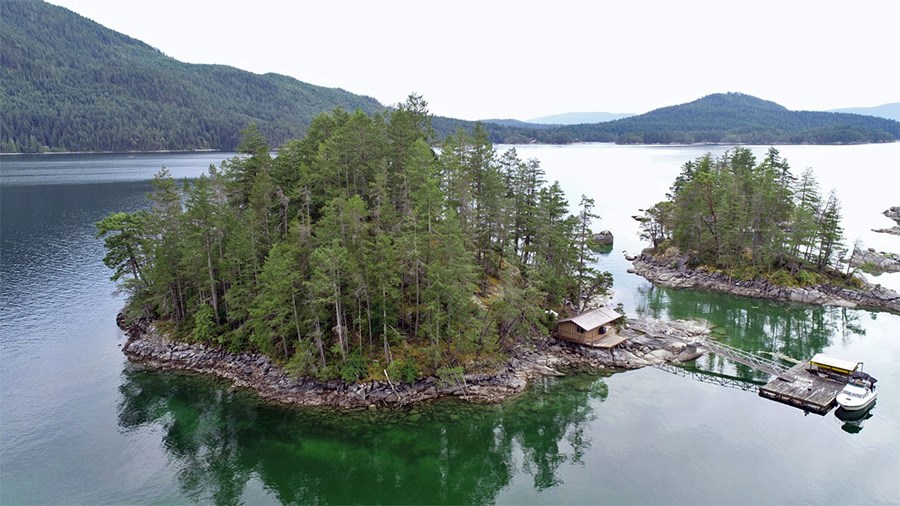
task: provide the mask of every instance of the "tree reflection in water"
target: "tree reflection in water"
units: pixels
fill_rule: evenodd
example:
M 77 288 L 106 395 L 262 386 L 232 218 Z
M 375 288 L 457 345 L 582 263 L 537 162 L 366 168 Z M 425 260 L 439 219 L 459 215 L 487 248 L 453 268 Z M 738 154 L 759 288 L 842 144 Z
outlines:
M 499 406 L 477 406 L 448 401 L 414 408 L 410 411 L 339 412 L 311 409 L 292 409 L 260 402 L 252 393 L 232 390 L 227 384 L 204 377 L 153 371 L 130 365 L 123 371 L 123 383 L 120 387 L 119 426 L 127 432 L 150 426 L 162 428 L 162 441 L 182 492 L 193 501 L 239 504 L 249 482 L 258 479 L 264 489 L 282 503 L 489 503 L 521 471 L 533 476 L 535 489 L 559 486 L 558 468 L 565 463 L 577 465 L 592 444 L 586 427 L 595 417 L 590 399 L 604 400 L 609 392 L 602 378 L 583 375 L 544 379 L 517 400 Z
M 866 333 L 859 321 L 862 311 L 843 308 L 803 305 L 748 298 L 697 290 L 676 290 L 649 284 L 639 289 L 641 302 L 637 310 L 638 314 L 665 319 L 700 319 L 708 321 L 713 328 L 712 337 L 732 346 L 751 352 L 779 353 L 798 360 L 807 360 L 830 345 L 833 336 L 839 336 L 844 341 Z M 739 377 L 751 380 L 765 380 L 767 374 L 709 353 L 697 360 L 698 368 L 724 373 L 733 370 Z M 877 313 L 871 313 L 874 319 Z

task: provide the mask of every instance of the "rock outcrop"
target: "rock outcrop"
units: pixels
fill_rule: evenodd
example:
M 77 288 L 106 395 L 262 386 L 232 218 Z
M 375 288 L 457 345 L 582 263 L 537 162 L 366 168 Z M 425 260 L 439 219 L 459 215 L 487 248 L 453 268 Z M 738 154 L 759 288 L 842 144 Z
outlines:
M 614 237 L 610 230 L 604 230 L 600 232 L 593 235 L 593 239 L 595 243 L 601 246 L 612 246 L 614 243 Z
M 892 253 L 878 252 L 871 248 L 866 249 L 856 248 L 851 257 L 850 264 L 852 267 L 861 269 L 862 271 L 876 276 L 885 273 L 891 273 L 900 272 L 900 256 Z
M 897 224 L 891 228 L 881 229 L 876 229 L 872 231 L 882 233 L 886 233 L 896 235 L 900 235 L 900 206 L 894 206 L 883 212 L 886 217 L 893 220 Z
M 231 381 L 235 386 L 249 388 L 264 398 L 286 404 L 346 408 L 360 408 L 378 406 L 401 406 L 443 397 L 456 397 L 474 402 L 498 402 L 524 391 L 530 380 L 542 376 L 564 374 L 566 370 L 579 369 L 599 370 L 633 369 L 657 364 L 692 360 L 703 353 L 702 339 L 709 331 L 701 325 L 684 321 L 668 322 L 646 319 L 633 320 L 621 331 L 630 338 L 616 350 L 594 349 L 554 340 L 523 346 L 515 352 L 505 365 L 494 372 L 466 374 L 454 381 L 443 381 L 435 377 L 421 378 L 413 383 L 374 381 L 351 384 L 338 380 L 321 381 L 309 378 L 294 378 L 264 354 L 233 353 L 216 346 L 175 342 L 163 335 L 153 323 L 144 322 L 128 323 L 121 316 L 117 321 L 130 337 L 122 349 L 130 361 L 161 369 L 186 371 L 214 375 Z
M 818 305 L 857 307 L 889 311 L 900 314 L 900 293 L 876 285 L 866 284 L 857 291 L 838 286 L 823 284 L 805 287 L 786 287 L 772 284 L 764 280 L 745 281 L 731 278 L 723 274 L 704 272 L 688 269 L 681 265 L 670 266 L 670 264 L 656 261 L 646 253 L 633 260 L 634 272 L 655 283 L 674 288 L 705 289 L 729 293 L 735 295 Z

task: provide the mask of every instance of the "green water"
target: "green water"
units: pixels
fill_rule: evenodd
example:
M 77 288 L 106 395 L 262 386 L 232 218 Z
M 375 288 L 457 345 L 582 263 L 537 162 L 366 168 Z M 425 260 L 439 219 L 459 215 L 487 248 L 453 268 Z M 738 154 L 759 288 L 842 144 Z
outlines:
M 259 402 L 252 394 L 204 377 L 149 371 L 133 365 L 124 369 L 117 423 L 128 434 L 158 431 L 181 496 L 200 502 L 235 503 L 405 503 L 424 504 L 547 503 L 610 504 L 633 503 L 843 503 L 865 498 L 867 502 L 894 502 L 898 496 L 891 477 L 899 468 L 896 458 L 898 413 L 893 384 L 900 380 L 895 367 L 900 351 L 892 334 L 898 323 L 897 316 L 833 308 L 811 308 L 758 301 L 748 307 L 744 299 L 707 293 L 648 288 L 646 313 L 674 317 L 706 315 L 718 338 L 747 350 L 768 350 L 805 357 L 826 349 L 841 349 L 853 356 L 869 356 L 868 369 L 881 372 L 882 396 L 865 421 L 846 424 L 832 415 L 819 416 L 760 398 L 754 393 L 701 382 L 652 369 L 604 375 L 577 374 L 540 380 L 521 396 L 502 405 L 480 406 L 447 400 L 399 411 L 334 411 L 288 408 Z M 764 374 L 709 354 L 688 367 L 751 383 L 767 379 Z M 845 467 L 866 467 L 856 480 L 865 490 L 845 488 Z M 880 354 L 865 351 L 885 345 Z M 788 339 L 788 335 L 804 335 L 806 339 Z
M 558 470 L 563 463 L 579 463 L 590 446 L 586 423 L 594 417 L 589 401 L 602 402 L 608 392 L 602 378 L 580 376 L 547 382 L 516 401 L 502 406 L 475 406 L 458 402 L 444 401 L 403 411 L 335 413 L 311 409 L 295 410 L 259 403 L 253 395 L 204 378 L 129 369 L 124 374 L 118 424 L 126 431 L 138 431 L 146 427 L 160 427 L 165 448 L 173 462 L 180 491 L 187 497 L 202 502 L 234 503 L 240 498 L 256 503 L 254 487 L 262 486 L 270 498 L 289 503 L 490 503 L 518 471 L 516 460 L 520 458 L 537 491 L 560 485 Z
M 806 359 L 818 352 L 864 361 L 866 370 L 880 379 L 878 404 L 861 420 L 843 420 L 830 413 L 820 416 L 760 398 L 750 389 L 768 377 L 715 355 L 703 356 L 678 374 L 650 368 L 604 376 L 577 374 L 538 381 L 521 397 L 501 405 L 478 407 L 448 400 L 404 411 L 342 412 L 289 408 L 262 402 L 252 394 L 211 378 L 147 370 L 127 362 L 120 350 L 125 338 L 113 320 L 123 302 L 109 279 L 92 224 L 111 211 L 145 207 L 146 180 L 163 164 L 180 177 L 196 176 L 227 154 L 18 157 L 0 159 L 0 462 L 0 504 L 178 504 L 194 502 L 228 504 L 408 503 L 423 504 L 899 504 L 900 449 L 900 316 L 859 310 L 791 305 L 704 292 L 661 289 L 628 272 L 621 250 L 636 252 L 641 246 L 631 213 L 662 195 L 681 164 L 706 148 L 579 145 L 563 147 L 520 147 L 520 156 L 541 158 L 550 178 L 560 180 L 574 202 L 580 190 L 597 199 L 603 219 L 599 227 L 612 229 L 617 242 L 600 264 L 615 275 L 614 298 L 631 314 L 707 320 L 716 338 L 743 349 Z M 861 237 L 881 249 L 900 249 L 892 244 L 878 245 L 868 229 L 882 225 L 877 216 L 896 195 L 897 185 L 866 183 L 876 177 L 883 181 L 900 152 L 898 145 L 782 148 L 795 167 L 814 166 L 824 184 L 839 179 L 849 239 Z M 841 168 L 852 165 L 858 177 L 840 179 Z M 897 276 L 877 281 L 897 285 Z

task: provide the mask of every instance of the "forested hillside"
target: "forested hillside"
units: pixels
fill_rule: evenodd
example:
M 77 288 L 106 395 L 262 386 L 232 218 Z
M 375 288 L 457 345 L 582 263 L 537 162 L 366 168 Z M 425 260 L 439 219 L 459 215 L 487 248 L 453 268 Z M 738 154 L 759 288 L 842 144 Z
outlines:
M 68 10 L 39 1 L 0 1 L 0 46 L 3 50 L 0 74 L 0 152 L 79 151 L 133 151 L 211 149 L 232 150 L 237 144 L 240 129 L 253 122 L 276 148 L 285 140 L 301 136 L 316 114 L 339 107 L 371 114 L 386 109 L 374 99 L 335 89 L 319 87 L 277 74 L 258 75 L 227 66 L 187 64 L 173 59 L 139 41 L 106 28 Z M 722 143 L 731 144 L 806 143 L 819 144 L 885 142 L 900 139 L 900 122 L 855 114 L 790 111 L 779 105 L 742 94 L 730 93 L 707 96 L 691 103 L 658 109 L 645 114 L 603 123 L 559 126 L 504 122 L 500 124 L 484 123 L 492 142 L 513 144 L 535 142 L 562 144 L 574 142 L 657 143 Z M 462 130 L 472 133 L 475 122 L 436 116 L 433 124 L 439 140 Z
M 377 101 L 340 90 L 318 87 L 276 74 L 259 75 L 226 66 L 186 64 L 168 57 L 148 45 L 104 27 L 66 9 L 38 1 L 0 1 L 0 46 L 2 53 L 0 77 L 0 152 L 36 152 L 43 149 L 81 151 L 235 149 L 241 128 L 253 122 L 275 144 L 300 136 L 316 114 L 338 107 L 371 113 L 384 109 Z
M 566 311 L 566 300 L 577 307 L 611 285 L 610 274 L 595 272 L 595 247 L 592 240 L 593 200 L 582 198 L 579 216 L 569 216 L 569 205 L 558 183 L 547 184 L 537 160 L 521 161 L 513 150 L 497 156 L 483 128 L 445 138 L 438 155 L 432 150 L 430 118 L 421 97 L 414 96 L 387 116 L 337 111 L 316 117 L 304 138 L 286 143 L 273 160 L 269 145 L 254 127 L 246 130 L 239 148 L 245 154 L 180 187 L 164 170 L 155 178 L 149 211 L 112 214 L 97 224 L 109 252 L 104 260 L 130 297 L 128 311 L 168 322 L 173 332 L 188 341 L 216 343 L 234 350 L 259 350 L 284 363 L 297 374 L 354 381 L 365 377 L 382 378 L 386 368 L 394 379 L 410 380 L 420 374 L 457 375 L 465 368 L 496 363 L 521 339 L 545 335 L 552 320 L 544 310 Z
M 791 111 L 775 103 L 739 93 L 709 95 L 690 103 L 656 109 L 645 114 L 599 124 L 572 125 L 549 129 L 514 129 L 510 127 L 499 127 L 493 130 L 496 141 L 517 142 L 523 135 L 534 141 L 554 143 L 569 142 L 602 142 L 658 144 L 663 143 L 784 144 L 824 144 L 888 142 L 900 139 L 900 122 L 868 116 L 827 112 Z

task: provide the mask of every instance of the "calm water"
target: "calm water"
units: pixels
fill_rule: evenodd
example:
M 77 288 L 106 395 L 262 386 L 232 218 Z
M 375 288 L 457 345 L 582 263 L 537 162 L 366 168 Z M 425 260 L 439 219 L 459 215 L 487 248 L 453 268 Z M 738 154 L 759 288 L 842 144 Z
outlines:
M 164 164 L 178 177 L 195 177 L 230 153 L 3 157 L 0 164 L 0 504 L 145 503 L 382 503 L 623 504 L 900 503 L 900 395 L 900 317 L 886 313 L 789 305 L 700 292 L 660 289 L 627 272 L 621 250 L 636 252 L 642 247 L 631 215 L 660 199 L 683 163 L 709 147 L 518 146 L 519 156 L 540 158 L 550 179 L 559 179 L 574 203 L 582 191 L 596 198 L 604 227 L 616 234 L 616 247 L 601 263 L 616 276 L 615 296 L 629 311 L 663 317 L 707 319 L 721 339 L 751 351 L 776 351 L 802 359 L 820 351 L 865 361 L 867 370 L 880 379 L 880 397 L 868 420 L 845 423 L 831 414 L 818 416 L 760 398 L 749 389 L 766 376 L 714 356 L 705 356 L 680 376 L 653 368 L 605 376 L 578 375 L 541 381 L 518 400 L 499 406 L 468 406 L 448 401 L 401 413 L 341 413 L 288 409 L 258 402 L 253 395 L 209 378 L 151 371 L 127 364 L 120 351 L 124 338 L 113 320 L 122 303 L 101 261 L 102 245 L 94 237 L 93 223 L 111 211 L 144 207 L 149 178 Z M 879 213 L 898 202 L 900 144 L 838 147 L 781 146 L 796 173 L 808 166 L 815 170 L 825 192 L 835 187 L 843 203 L 848 242 L 858 239 L 877 249 L 900 250 L 900 239 L 869 232 L 890 224 Z M 900 276 L 876 278 L 876 282 L 900 289 Z M 702 381 L 714 377 L 734 388 Z

